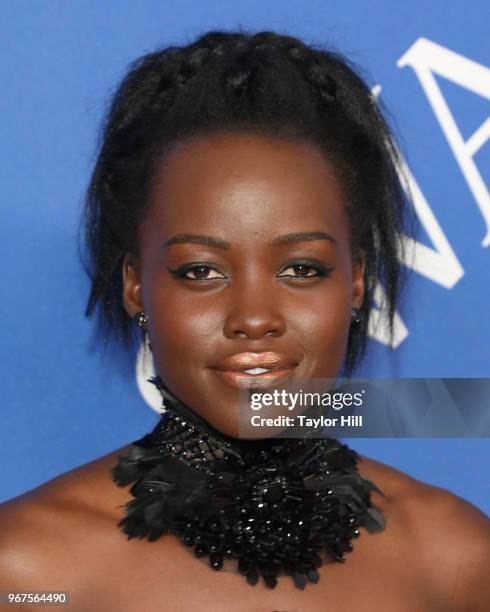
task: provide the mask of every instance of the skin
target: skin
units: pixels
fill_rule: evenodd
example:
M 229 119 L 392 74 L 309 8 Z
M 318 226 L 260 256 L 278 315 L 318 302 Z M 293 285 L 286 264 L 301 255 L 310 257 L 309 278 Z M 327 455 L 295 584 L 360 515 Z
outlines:
M 237 390 L 227 386 L 211 368 L 218 360 L 241 351 L 275 350 L 297 360 L 294 377 L 336 377 L 344 357 L 352 307 L 363 303 L 363 254 L 353 253 L 342 188 L 328 159 L 310 144 L 239 134 L 217 134 L 178 145 L 165 159 L 151 194 L 150 213 L 140 229 L 140 258 L 128 255 L 123 263 L 123 303 L 130 317 L 143 309 L 149 317 L 148 331 L 157 370 L 176 396 L 225 434 L 237 435 Z M 363 530 L 345 564 L 324 563 L 319 583 L 299 592 L 288 578 L 281 578 L 275 590 L 269 590 L 261 583 L 252 589 L 229 561 L 217 575 L 171 535 L 154 542 L 127 539 L 114 525 L 123 515 L 122 506 L 131 498 L 127 489 L 114 486 L 108 472 L 126 446 L 8 502 L 0 508 L 0 590 L 69 590 L 72 610 L 197 610 L 201 612 L 342 611 L 482 611 L 490 608 L 487 569 L 490 564 L 490 529 L 488 519 L 472 505 L 445 490 L 427 485 L 383 464 L 361 456 L 359 471 L 378 485 L 386 497 L 374 493 L 372 498 L 386 516 L 387 529 L 373 536 Z M 194 233 L 227 240 L 229 249 L 189 242 L 161 246 L 177 235 Z M 203 281 L 176 277 L 170 271 L 195 262 L 209 266 Z M 278 236 L 320 231 L 335 238 L 271 245 Z M 331 269 L 330 275 L 316 276 L 310 270 L 290 266 L 306 259 Z
M 149 319 L 148 331 L 157 370 L 171 390 L 187 405 L 222 432 L 238 437 L 238 393 L 217 376 L 212 366 L 225 357 L 244 351 L 277 351 L 299 362 L 293 378 L 331 378 L 337 376 L 346 348 L 352 307 L 362 304 L 364 260 L 351 254 L 350 228 L 341 188 L 323 154 L 309 144 L 264 140 L 253 136 L 224 134 L 177 147 L 169 156 L 151 195 L 151 212 L 141 228 L 141 252 L 138 266 L 128 258 L 123 270 L 125 307 L 130 317 L 143 309 Z M 163 246 L 177 236 L 195 234 L 198 227 L 198 234 L 227 242 L 227 248 L 186 241 Z M 188 264 L 207 265 L 209 269 L 186 272 L 189 278 L 176 278 L 169 270 L 177 270 Z M 331 271 L 329 275 L 321 276 L 312 267 L 299 269 L 291 266 L 306 260 Z M 295 235 L 298 241 L 293 244 L 272 244 L 276 238 Z M 314 239 L 313 231 L 332 238 Z

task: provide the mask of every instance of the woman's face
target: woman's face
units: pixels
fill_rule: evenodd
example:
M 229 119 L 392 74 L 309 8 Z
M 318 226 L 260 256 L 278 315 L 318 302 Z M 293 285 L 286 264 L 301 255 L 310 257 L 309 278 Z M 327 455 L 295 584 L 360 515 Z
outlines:
M 329 161 L 319 149 L 307 142 L 269 138 L 246 133 L 217 133 L 180 144 L 165 157 L 151 195 L 149 213 L 140 230 L 141 255 L 138 267 L 127 257 L 123 267 L 124 305 L 130 317 L 143 309 L 149 318 L 148 332 L 157 372 L 173 393 L 185 404 L 226 435 L 238 436 L 238 387 L 240 378 L 255 376 L 241 370 L 259 367 L 273 370 L 268 376 L 304 379 L 337 377 L 346 351 L 352 308 L 362 304 L 364 259 L 352 259 L 349 225 L 342 188 Z

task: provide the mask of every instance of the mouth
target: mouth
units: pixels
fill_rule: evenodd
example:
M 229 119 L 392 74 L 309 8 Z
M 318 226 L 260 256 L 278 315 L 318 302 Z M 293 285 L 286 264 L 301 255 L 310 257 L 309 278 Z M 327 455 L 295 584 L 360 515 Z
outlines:
M 244 388 L 248 386 L 255 388 L 267 387 L 276 382 L 293 375 L 294 371 L 298 365 L 298 362 L 286 356 L 277 353 L 269 352 L 254 353 L 250 352 L 236 354 L 215 365 L 212 369 L 222 381 L 236 389 Z

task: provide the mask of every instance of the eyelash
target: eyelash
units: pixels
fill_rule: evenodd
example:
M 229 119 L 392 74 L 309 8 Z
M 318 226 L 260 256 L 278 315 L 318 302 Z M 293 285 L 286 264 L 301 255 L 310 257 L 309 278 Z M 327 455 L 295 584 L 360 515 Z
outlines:
M 333 267 L 327 267 L 315 262 L 305 261 L 296 261 L 288 264 L 283 270 L 300 266 L 302 266 L 316 271 L 316 274 L 304 276 L 285 275 L 287 278 L 291 278 L 295 280 L 302 279 L 322 277 L 329 277 L 334 269 Z M 212 266 L 205 264 L 187 264 L 175 270 L 168 268 L 169 272 L 176 278 L 184 278 L 185 280 L 198 281 L 206 281 L 219 279 L 218 277 L 210 278 L 191 278 L 186 276 L 187 273 L 195 270 L 204 269 L 217 271 Z

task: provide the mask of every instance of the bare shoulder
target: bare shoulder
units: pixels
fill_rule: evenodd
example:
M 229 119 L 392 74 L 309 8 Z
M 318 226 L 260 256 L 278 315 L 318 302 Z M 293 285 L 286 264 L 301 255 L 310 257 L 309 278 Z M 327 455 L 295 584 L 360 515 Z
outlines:
M 413 544 L 413 564 L 419 564 L 419 569 L 442 599 L 448 602 L 448 609 L 477 611 L 490 609 L 490 590 L 488 569 L 490 565 L 490 519 L 471 503 L 445 489 L 424 483 L 396 469 L 361 456 L 360 471 L 374 482 L 386 494 L 385 505 L 388 515 L 395 517 L 405 537 L 410 537 Z
M 111 544 L 110 536 L 115 530 L 109 529 L 126 495 L 110 482 L 109 471 L 115 456 L 125 449 L 119 450 L 55 478 L 37 488 L 0 505 L 0 590 L 60 590 L 60 584 L 83 583 L 84 569 L 91 565 L 87 561 L 97 555 L 98 542 L 104 542 L 105 551 Z

